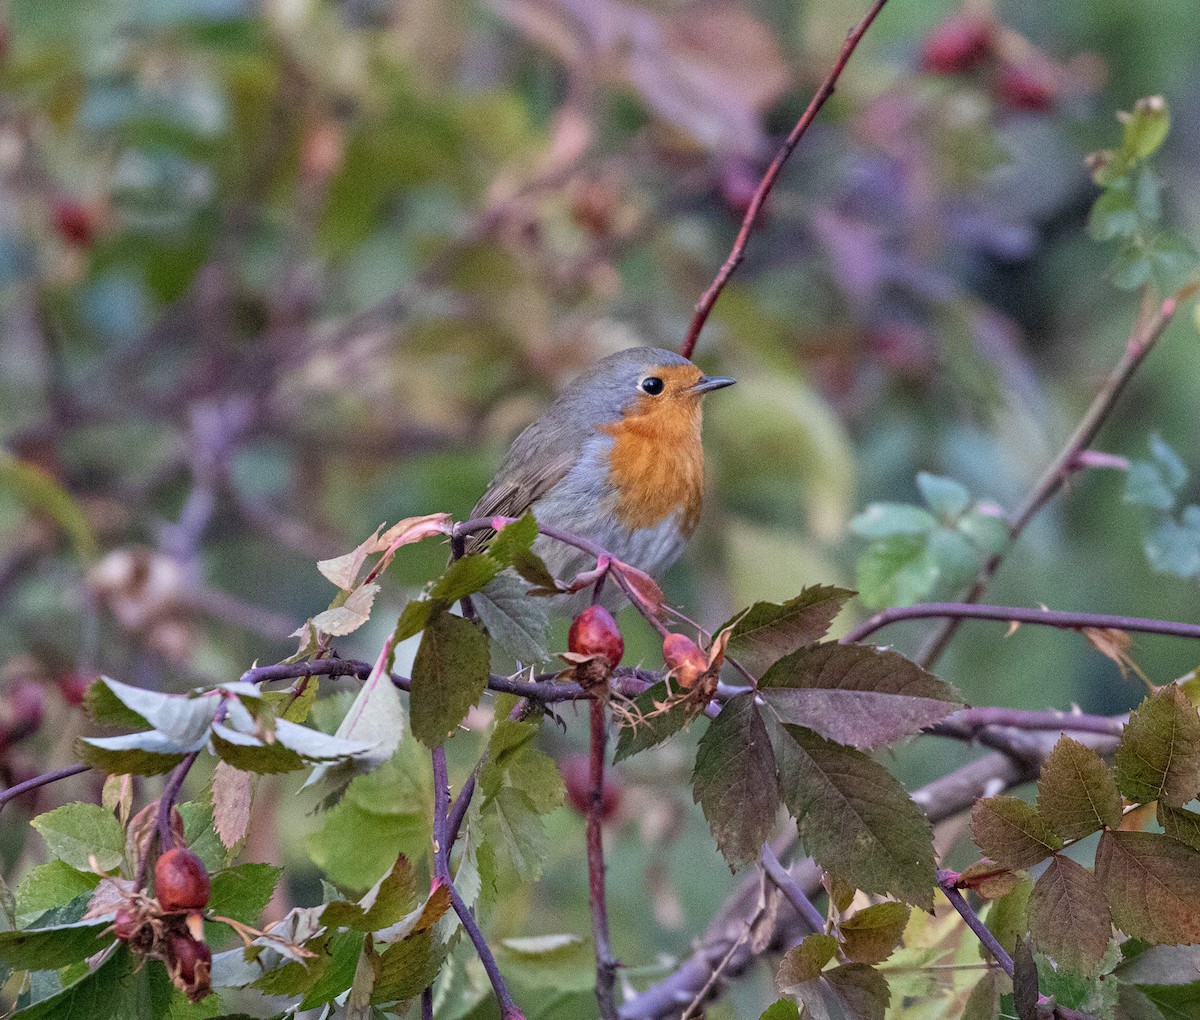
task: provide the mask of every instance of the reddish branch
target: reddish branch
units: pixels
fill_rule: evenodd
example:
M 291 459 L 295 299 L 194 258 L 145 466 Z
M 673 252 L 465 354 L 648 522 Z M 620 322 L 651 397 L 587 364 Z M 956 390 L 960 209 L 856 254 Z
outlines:
M 55 782 L 89 771 L 91 766 L 79 764 L 37 776 L 8 788 L 0 794 L 0 810 L 11 801 L 30 791 Z
M 1080 458 L 1092 443 L 1124 389 L 1173 318 L 1179 303 L 1191 294 L 1193 286 L 1163 301 L 1156 310 L 1152 310 L 1148 292 L 1122 358 L 1109 374 L 1073 433 L 1038 481 L 1024 502 L 1013 515 L 1008 526 L 1010 541 L 1015 541 L 1033 518 L 1062 487 L 1070 476 L 1081 464 Z M 932 635 L 917 658 L 925 668 L 933 668 L 961 625 L 962 616 L 950 619 Z M 1005 552 L 995 554 L 986 563 L 963 601 L 973 604 L 981 599 L 1004 558 Z
M 752 198 L 730 253 L 711 284 L 698 301 L 681 352 L 685 357 L 691 357 L 700 334 L 716 302 L 729 279 L 744 260 L 745 250 L 762 208 L 784 165 L 821 109 L 834 92 L 838 80 L 853 52 L 887 1 L 877 0 L 859 23 L 850 31 L 834 65 L 767 169 Z
M 596 993 L 602 1020 L 617 1020 L 618 1015 L 614 995 L 616 963 L 611 950 L 605 892 L 605 865 L 603 853 L 602 830 L 604 765 L 606 736 L 606 710 L 604 701 L 595 698 L 590 705 L 590 796 L 588 804 L 586 837 L 589 881 L 589 898 L 596 958 Z

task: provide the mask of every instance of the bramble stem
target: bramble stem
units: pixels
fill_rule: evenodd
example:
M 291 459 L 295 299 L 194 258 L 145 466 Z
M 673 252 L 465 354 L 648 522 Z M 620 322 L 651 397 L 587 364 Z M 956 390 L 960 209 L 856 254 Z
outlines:
M 834 92 L 836 84 L 851 55 L 887 1 L 877 0 L 857 25 L 850 31 L 834 65 L 767 169 L 748 207 L 731 251 L 711 284 L 698 301 L 680 353 L 685 357 L 691 357 L 702 329 L 725 285 L 744 259 L 746 247 L 761 210 L 783 167 L 821 109 Z
M 9 802 L 34 789 L 89 771 L 91 767 L 85 764 L 79 764 L 37 776 L 8 788 L 0 794 L 0 811 Z
M 605 864 L 603 852 L 602 822 L 604 766 L 606 735 L 606 707 L 603 701 L 596 699 L 590 704 L 590 779 L 591 785 L 587 816 L 587 849 L 589 884 L 589 898 L 596 957 L 596 993 L 602 1020 L 617 1020 L 618 1015 L 614 995 L 616 964 L 611 949 L 605 892 Z
M 815 934 L 825 931 L 825 919 L 782 864 L 769 844 L 764 843 L 760 852 L 760 859 L 764 870 L 768 878 L 779 890 Z

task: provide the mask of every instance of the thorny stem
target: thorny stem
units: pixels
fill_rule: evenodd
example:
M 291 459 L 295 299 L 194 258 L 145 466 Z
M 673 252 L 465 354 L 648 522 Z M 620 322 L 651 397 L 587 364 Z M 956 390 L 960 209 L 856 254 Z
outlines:
M 1025 623 L 1062 629 L 1081 630 L 1086 628 L 1114 629 L 1200 640 L 1200 625 L 1172 621 L 1102 614 L 1081 613 L 991 605 L 979 605 L 968 602 L 930 603 L 887 609 L 873 616 L 855 628 L 841 640 L 847 644 L 860 642 L 884 627 L 900 621 L 933 618 L 947 618 L 957 624 L 966 619 L 978 619 L 1012 623 Z
M 1163 301 L 1152 315 L 1145 302 L 1121 359 L 1109 374 L 1076 428 L 1009 522 L 1010 548 L 1041 508 L 1056 494 L 1079 464 L 1079 457 L 1092 443 L 1125 387 L 1173 318 L 1179 303 L 1191 294 L 1188 288 Z M 952 617 L 931 635 L 916 660 L 927 669 L 933 668 L 958 630 L 962 617 Z M 982 598 L 1005 556 L 1003 551 L 992 556 L 983 567 L 963 601 L 975 604 Z
M 589 898 L 596 957 L 596 994 L 602 1020 L 618 1020 L 614 993 L 616 964 L 611 948 L 605 893 L 605 868 L 601 825 L 606 734 L 606 708 L 604 700 L 594 699 L 590 706 L 590 777 L 591 787 L 587 813 L 587 831 L 586 835 L 589 882 Z
M 730 253 L 711 284 L 698 302 L 681 350 L 684 357 L 691 357 L 701 331 L 726 284 L 743 260 L 750 235 L 757 221 L 764 203 L 786 162 L 822 107 L 833 94 L 837 82 L 851 55 L 887 1 L 877 0 L 859 23 L 850 31 L 834 65 L 767 169 L 750 203 Z
M 760 859 L 764 870 L 768 878 L 779 890 L 815 934 L 825 931 L 825 920 L 779 860 L 769 843 L 764 843 L 760 852 Z

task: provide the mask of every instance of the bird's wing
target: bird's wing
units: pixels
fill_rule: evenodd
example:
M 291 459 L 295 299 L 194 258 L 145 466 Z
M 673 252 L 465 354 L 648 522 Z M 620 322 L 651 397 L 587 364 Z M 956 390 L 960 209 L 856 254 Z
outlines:
M 472 512 L 472 518 L 500 516 L 520 517 L 542 496 L 566 476 L 578 459 L 580 447 L 574 429 L 559 429 L 556 436 L 548 435 L 540 420 L 527 428 L 514 443 L 499 472 Z M 483 549 L 495 532 L 481 531 L 473 533 L 466 545 L 466 551 L 473 552 Z

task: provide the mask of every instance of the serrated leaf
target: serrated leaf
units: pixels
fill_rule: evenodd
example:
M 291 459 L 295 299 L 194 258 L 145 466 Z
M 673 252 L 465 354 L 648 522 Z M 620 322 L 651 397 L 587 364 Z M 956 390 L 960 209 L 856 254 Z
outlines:
M 1062 841 L 1040 816 L 1034 806 L 1011 796 L 1003 795 L 978 800 L 971 811 L 971 827 L 974 840 L 984 854 L 1001 865 L 1011 869 L 1026 868 L 1048 857 L 1062 847 Z
M 80 870 L 90 870 L 89 858 L 94 856 L 100 868 L 106 872 L 117 867 L 124 858 L 125 834 L 115 816 L 98 805 L 76 802 L 58 808 L 34 818 L 31 823 L 41 836 L 52 854 L 69 865 Z
M 441 947 L 435 947 L 431 933 L 426 931 L 392 945 L 381 954 L 379 974 L 376 980 L 373 998 L 376 1002 L 402 1001 L 413 998 L 433 982 L 441 968 L 445 950 Z
M 248 832 L 253 788 L 251 774 L 236 768 L 224 761 L 218 761 L 214 772 L 212 784 L 212 797 L 214 808 L 214 827 L 225 848 L 233 848 Z
M 492 641 L 515 660 L 527 665 L 545 661 L 550 657 L 546 647 L 550 623 L 546 601 L 528 596 L 522 582 L 506 574 L 500 574 L 472 599 L 475 610 Z
M 538 526 L 532 512 L 526 512 L 522 517 L 506 525 L 489 540 L 486 550 L 488 555 L 505 567 L 514 565 L 518 559 L 529 553 L 538 534 Z
M 1192 520 L 1185 518 L 1182 523 L 1168 517 L 1160 521 L 1156 527 L 1146 535 L 1143 545 L 1148 564 L 1157 573 L 1186 578 L 1200 576 L 1200 528 Z
M 1110 769 L 1094 750 L 1064 735 L 1059 740 L 1045 761 L 1038 782 L 1037 811 L 1041 818 L 1064 840 L 1079 839 L 1106 826 L 1116 828 L 1120 821 L 1122 806 L 1121 797 Z
M 839 946 L 837 939 L 831 935 L 823 933 L 814 933 L 805 937 L 799 944 L 788 951 L 781 960 L 776 973 L 776 985 L 783 993 L 791 992 L 800 984 L 815 980 L 823 969 L 837 954 Z
M 828 642 L 790 654 L 762 675 L 759 692 L 783 722 L 805 726 L 832 741 L 864 749 L 882 746 L 913 735 L 962 707 L 953 689 L 901 655 L 869 646 Z
M 452 907 L 452 898 L 450 887 L 439 880 L 435 880 L 434 886 L 426 900 L 394 924 L 375 933 L 375 940 L 381 944 L 402 941 L 432 928 Z
M 758 602 L 717 629 L 717 633 L 731 628 L 726 652 L 752 673 L 759 675 L 782 657 L 823 638 L 846 601 L 854 595 L 853 590 L 816 584 L 806 588 L 797 596 L 781 604 Z
M 442 744 L 454 728 L 478 701 L 486 686 L 489 673 L 488 641 L 482 631 L 470 621 L 443 612 L 434 618 L 425 629 L 414 663 L 410 699 L 413 734 L 426 746 L 433 747 Z
M 907 926 L 911 912 L 909 907 L 900 903 L 886 902 L 866 907 L 840 922 L 838 928 L 842 938 L 844 951 L 850 962 L 868 964 L 881 963 L 888 959 L 899 943 Z
M 944 521 L 952 521 L 964 512 L 970 504 L 970 496 L 968 490 L 956 480 L 920 471 L 916 477 L 918 489 L 933 513 Z
M 629 711 L 629 721 L 623 723 L 619 731 L 613 760 L 615 764 L 633 755 L 664 742 L 687 725 L 691 714 L 687 701 L 678 698 L 663 711 L 661 706 L 668 705 L 668 686 L 666 681 L 659 681 L 636 697 Z
M 1028 930 L 1027 917 L 1027 909 L 1033 886 L 1029 880 L 1022 880 L 1011 892 L 991 902 L 986 918 L 986 925 L 1003 948 L 1012 955 L 1018 938 Z M 980 959 L 992 960 L 989 952 L 981 943 L 978 948 L 978 955 Z
M 237 731 L 220 723 L 214 723 L 211 738 L 213 749 L 221 760 L 218 764 L 246 773 L 278 774 L 305 768 L 305 761 L 301 756 L 278 741 L 267 743 L 257 737 Z
M 1157 806 L 1157 815 L 1159 823 L 1167 835 L 1200 850 L 1200 814 L 1191 810 L 1180 808 L 1173 808 L 1159 802 Z
M 1157 288 L 1164 294 L 1175 294 L 1195 277 L 1198 261 L 1197 250 L 1185 236 L 1173 231 L 1165 230 L 1157 234 L 1146 248 L 1145 256 L 1149 263 L 1151 275 Z
M 220 841 L 214 827 L 213 810 L 211 804 L 199 801 L 190 801 L 178 805 L 184 825 L 184 839 L 189 849 L 198 856 L 210 873 L 224 869 L 230 862 L 230 854 Z
M 722 853 L 732 866 L 756 860 L 762 845 L 774 828 L 780 802 L 774 756 L 766 727 L 755 705 L 753 693 L 744 693 L 728 701 L 699 742 L 693 778 L 693 798 L 701 807 Z
M 452 561 L 442 575 L 435 583 L 430 594 L 432 600 L 451 603 L 481 590 L 501 572 L 502 564 L 487 553 L 474 553 Z
M 367 622 L 375 599 L 381 588 L 379 584 L 372 582 L 361 585 L 348 595 L 341 603 L 314 616 L 311 622 L 314 627 L 326 634 L 334 636 L 344 636 L 354 632 Z
M 110 774 L 156 775 L 171 771 L 193 748 L 184 748 L 155 731 L 147 731 L 116 737 L 100 737 L 79 738 L 76 742 L 76 752 L 84 763 Z
M 209 909 L 214 915 L 229 917 L 245 924 L 257 924 L 263 912 L 270 901 L 283 869 L 264 863 L 245 863 L 220 871 L 212 876 Z
M 424 599 L 418 599 L 407 603 L 398 620 L 393 636 L 393 645 L 397 644 L 414 636 L 422 631 L 433 616 L 450 607 L 443 602 Z
M 328 961 L 315 978 L 306 987 L 280 993 L 294 995 L 303 991 L 303 997 L 300 1004 L 301 1011 L 313 1009 L 331 1002 L 351 987 L 366 935 L 360 932 L 352 931 L 337 931 L 332 933 L 323 949 L 322 959 Z M 313 970 L 313 961 L 307 961 L 307 970 Z M 298 964 L 301 970 L 305 969 L 305 964 Z
M 817 980 L 797 986 L 795 994 L 803 1007 L 806 1020 L 883 1020 L 890 998 L 887 981 L 879 972 L 864 964 L 848 964 L 824 972 Z
M 1197 1004 L 1200 1000 L 1200 984 L 1189 986 L 1161 986 L 1151 985 L 1133 986 L 1121 984 L 1118 991 L 1118 1020 L 1198 1020 Z
M 973 510 L 960 518 L 955 525 L 956 530 L 962 534 L 978 549 L 989 555 L 1000 554 L 1007 546 L 1011 537 L 1009 526 L 1002 517 Z
M 1122 793 L 1139 804 L 1160 799 L 1169 806 L 1180 807 L 1200 794 L 1200 717 L 1183 692 L 1175 685 L 1168 685 L 1146 698 L 1130 718 L 1123 732 L 1114 757 L 1117 783 Z
M 1200 912 L 1195 908 L 1200 899 L 1200 851 L 1168 836 L 1141 832 L 1104 831 L 1096 852 L 1095 874 L 1111 909 L 1113 921 L 1125 934 L 1159 944 L 1200 943 Z
M 1030 931 L 1038 950 L 1053 959 L 1060 968 L 1088 976 L 1098 973 L 1112 935 L 1111 915 L 1095 876 L 1090 871 L 1068 858 L 1056 855 L 1035 884 L 1028 905 Z
M 867 893 L 889 894 L 922 909 L 932 908 L 934 867 L 931 826 L 898 782 L 883 767 L 858 750 L 831 742 L 802 727 L 782 726 L 773 731 L 784 802 L 798 822 L 806 851 L 825 869 Z
M 78 897 L 91 892 L 99 882 L 99 876 L 94 873 L 78 870 L 58 858 L 31 870 L 15 889 L 14 920 L 18 928 L 28 927 L 50 909 L 63 906 Z
M 326 905 L 321 915 L 321 924 L 333 927 L 347 927 L 366 932 L 370 932 L 392 925 L 414 906 L 415 894 L 415 880 L 411 866 L 404 856 L 399 856 L 389 871 L 372 886 L 358 902 L 339 900 Z
M 127 686 L 106 677 L 100 677 L 91 683 L 84 693 L 83 708 L 89 719 L 100 725 L 129 728 L 145 728 L 151 725 L 148 720 L 127 706 L 114 692 L 114 686 L 121 687 Z
M 1200 983 L 1200 945 L 1180 946 L 1152 946 L 1118 965 L 1113 973 L 1122 983 L 1149 985 L 1184 985 Z
M 864 603 L 873 608 L 907 605 L 920 601 L 932 591 L 940 576 L 940 568 L 928 551 L 928 535 L 897 534 L 872 542 L 856 562 L 856 586 Z
M 1137 233 L 1141 224 L 1133 193 L 1128 179 L 1121 178 L 1116 180 L 1102 192 L 1093 205 L 1088 218 L 1087 228 L 1090 235 L 1094 240 L 1101 242 L 1117 239 L 1132 239 Z
M 548 851 L 541 814 L 527 794 L 520 790 L 505 787 L 501 789 L 483 805 L 479 815 L 481 831 L 479 846 L 480 863 L 490 884 L 494 887 L 502 880 L 507 881 L 513 876 L 523 882 L 530 882 L 539 877 Z
M 997 1020 L 1000 1016 L 1000 975 L 998 971 L 988 970 L 971 991 L 963 1010 L 960 1020 Z
M 413 814 L 378 814 L 370 812 L 351 799 L 353 784 L 349 795 L 324 815 L 321 827 L 307 837 L 306 848 L 310 857 L 329 879 L 347 888 L 366 889 L 390 870 L 398 852 L 403 852 L 412 861 L 429 852 L 430 828 L 428 816 Z
M 86 958 L 100 951 L 112 941 L 111 937 L 101 937 L 101 933 L 110 925 L 110 918 L 101 918 L 33 930 L 0 932 L 0 961 L 14 970 L 52 970 Z

